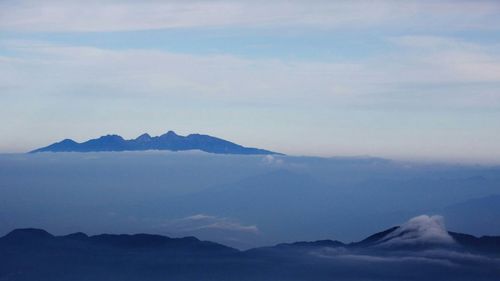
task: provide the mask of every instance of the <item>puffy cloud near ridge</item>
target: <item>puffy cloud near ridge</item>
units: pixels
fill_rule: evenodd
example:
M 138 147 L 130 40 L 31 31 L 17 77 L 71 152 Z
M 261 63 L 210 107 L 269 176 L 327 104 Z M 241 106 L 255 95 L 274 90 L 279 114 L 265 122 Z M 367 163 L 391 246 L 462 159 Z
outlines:
M 451 244 L 455 243 L 454 239 L 449 235 L 444 224 L 443 216 L 434 216 L 422 215 L 411 219 L 394 231 L 381 239 L 386 241 L 379 245 L 381 247 L 399 245 L 437 244 Z
M 445 227 L 442 216 L 435 216 L 422 215 L 411 219 L 392 232 L 380 239 L 381 243 L 371 247 L 352 248 L 344 247 L 333 248 L 327 247 L 317 250 L 310 251 L 309 254 L 316 257 L 331 261 L 337 265 L 342 264 L 349 264 L 353 263 L 363 268 L 374 265 L 379 266 L 386 266 L 390 265 L 392 267 L 414 265 L 431 266 L 437 266 L 445 268 L 459 270 L 467 267 L 481 265 L 497 269 L 500 264 L 500 259 L 495 256 L 486 255 L 475 252 L 469 252 L 458 245 L 448 233 Z M 421 245 L 426 245 L 431 247 L 420 248 L 412 247 Z

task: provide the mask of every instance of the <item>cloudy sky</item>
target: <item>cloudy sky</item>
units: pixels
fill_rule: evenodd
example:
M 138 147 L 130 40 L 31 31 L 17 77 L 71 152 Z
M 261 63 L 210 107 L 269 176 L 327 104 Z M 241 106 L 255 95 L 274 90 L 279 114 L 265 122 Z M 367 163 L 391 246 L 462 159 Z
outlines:
M 72 138 L 79 141 L 113 132 L 130 139 L 144 132 L 157 135 L 173 129 L 181 135 L 196 132 L 219 136 L 245 145 L 261 147 L 294 155 L 369 155 L 395 158 L 495 162 L 500 156 L 500 2 L 495 1 L 119 1 L 0 1 L 0 152 L 22 152 L 65 138 Z

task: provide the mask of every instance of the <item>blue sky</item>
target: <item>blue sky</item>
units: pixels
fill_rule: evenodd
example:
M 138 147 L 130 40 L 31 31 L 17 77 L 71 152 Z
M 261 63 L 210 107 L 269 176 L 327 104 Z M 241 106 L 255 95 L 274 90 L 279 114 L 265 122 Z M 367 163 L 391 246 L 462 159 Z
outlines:
M 0 129 L 0 152 L 22 152 L 68 137 L 79 141 L 109 133 L 116 133 L 132 139 L 142 133 L 161 134 L 170 129 L 183 134 L 195 132 L 216 135 L 245 145 L 261 147 L 296 155 L 369 155 L 405 159 L 498 162 L 500 154 L 500 3 L 495 1 L 162 1 L 41 1 L 1 1 L 0 6 Z

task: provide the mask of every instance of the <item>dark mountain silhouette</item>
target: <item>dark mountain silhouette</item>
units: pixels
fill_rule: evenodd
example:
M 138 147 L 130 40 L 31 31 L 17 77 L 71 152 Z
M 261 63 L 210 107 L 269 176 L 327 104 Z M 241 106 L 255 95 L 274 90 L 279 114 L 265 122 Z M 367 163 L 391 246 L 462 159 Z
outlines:
M 199 150 L 211 153 L 224 154 L 256 154 L 260 155 L 275 154 L 280 154 L 275 152 L 256 148 L 246 147 L 218 138 L 207 135 L 195 134 L 191 134 L 187 136 L 181 136 L 172 131 L 169 131 L 163 135 L 152 137 L 148 134 L 144 134 L 134 139 L 126 140 L 118 135 L 108 135 L 93 139 L 80 143 L 78 143 L 70 139 L 66 139 L 48 146 L 31 151 L 31 153 L 42 152 L 89 152 L 112 151 L 132 151 L 155 150 L 183 151 L 186 150 Z
M 271 250 L 280 250 L 322 248 L 333 248 L 360 249 L 364 250 L 372 248 L 379 250 L 377 247 L 384 243 L 389 243 L 391 240 L 399 238 L 403 235 L 408 235 L 408 232 L 402 232 L 395 235 L 391 235 L 397 231 L 400 227 L 396 226 L 374 234 L 358 242 L 353 242 L 347 244 L 337 240 L 331 240 L 303 241 L 291 243 L 284 243 L 269 247 L 262 247 L 248 250 L 248 252 L 257 252 Z M 417 248 L 410 244 L 399 247 L 387 247 L 381 248 L 385 251 L 400 250 L 408 250 L 415 251 L 416 249 L 443 248 L 452 248 L 479 253 L 495 253 L 500 255 L 500 236 L 484 236 L 478 237 L 471 235 L 449 231 L 448 233 L 456 243 L 443 245 L 437 244 L 431 241 L 428 242 L 420 241 Z M 419 235 L 410 233 L 411 236 Z
M 493 253 L 500 254 L 500 236 L 485 236 L 477 237 L 472 235 L 448 231 L 448 233 L 453 239 L 454 243 L 440 245 L 432 241 L 420 241 L 414 244 L 405 244 L 394 247 L 384 247 L 384 250 L 410 250 L 414 251 L 420 249 L 420 250 L 431 249 L 438 247 L 445 248 L 453 248 L 462 250 L 466 250 L 470 252 L 485 253 Z M 405 232 L 400 232 L 395 235 L 391 235 L 397 231 L 400 227 L 396 226 L 370 236 L 361 241 L 348 244 L 348 247 L 355 248 L 364 248 L 377 247 L 381 245 L 389 243 L 393 240 L 400 238 L 405 235 L 416 236 L 416 234 Z
M 396 226 L 383 231 L 374 234 L 362 240 L 362 241 L 351 243 L 350 246 L 359 247 L 366 247 L 373 246 L 385 240 L 385 236 L 386 237 L 391 233 L 395 231 L 400 227 Z
M 486 236 L 476 237 L 472 235 L 460 233 L 452 232 L 448 232 L 454 239 L 456 241 L 462 246 L 472 251 L 492 253 L 500 253 L 500 236 Z
M 165 236 L 148 234 L 140 234 L 128 235 L 122 234 L 118 235 L 108 234 L 89 236 L 84 233 L 75 233 L 64 236 L 55 236 L 41 229 L 28 228 L 26 229 L 16 229 L 0 239 L 0 247 L 3 249 L 7 248 L 26 247 L 42 248 L 48 246 L 68 248 L 85 245 L 89 248 L 101 247 L 125 250 L 157 250 L 166 249 L 171 253 L 174 251 L 182 251 L 183 253 L 198 254 L 204 253 L 212 255 L 217 255 L 232 254 L 238 252 L 237 250 L 217 243 L 206 241 L 201 241 L 194 237 L 174 238 L 170 238 Z
M 439 280 L 498 280 L 500 270 L 498 258 L 500 254 L 500 236 L 479 238 L 465 234 L 448 232 L 457 242 L 453 248 L 432 244 L 435 251 L 420 251 L 413 248 L 404 249 L 378 248 L 377 245 L 388 240 L 399 227 L 395 227 L 371 236 L 359 242 L 347 244 L 338 241 L 326 240 L 281 244 L 271 247 L 257 248 L 245 251 L 240 251 L 220 244 L 199 240 L 193 237 L 177 238 L 146 234 L 126 235 L 105 234 L 92 236 L 81 233 L 76 233 L 63 236 L 55 236 L 43 230 L 37 229 L 16 229 L 0 239 L 0 280 L 155 280 L 333 280 Z

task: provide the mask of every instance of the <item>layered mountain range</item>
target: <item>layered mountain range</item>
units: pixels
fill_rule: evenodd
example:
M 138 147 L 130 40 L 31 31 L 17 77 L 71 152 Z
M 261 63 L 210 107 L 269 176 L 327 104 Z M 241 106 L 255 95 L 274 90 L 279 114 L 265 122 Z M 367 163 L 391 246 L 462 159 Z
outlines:
M 192 134 L 185 136 L 178 135 L 173 131 L 169 131 L 162 135 L 153 137 L 146 133 L 134 139 L 127 140 L 118 135 L 110 135 L 102 136 L 98 138 L 79 143 L 71 139 L 65 139 L 45 147 L 35 149 L 30 153 L 45 152 L 90 152 L 113 151 L 133 151 L 156 150 L 182 151 L 189 150 L 200 150 L 206 152 L 220 154 L 236 154 L 257 155 L 280 154 L 272 151 L 257 148 L 247 147 L 219 138 L 207 135 L 197 134 Z
M 430 217 L 421 217 L 406 224 L 377 233 L 361 241 L 347 244 L 339 241 L 326 240 L 291 243 L 242 251 L 216 243 L 199 240 L 193 237 L 177 238 L 149 234 L 121 235 L 106 234 L 90 236 L 80 232 L 64 236 L 55 236 L 41 229 L 16 229 L 0 239 L 0 280 L 162 280 L 368 280 L 413 280 L 497 280 L 500 275 L 500 236 L 480 237 L 451 232 L 441 232 Z

